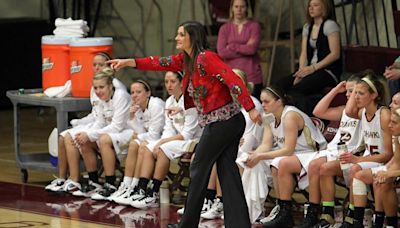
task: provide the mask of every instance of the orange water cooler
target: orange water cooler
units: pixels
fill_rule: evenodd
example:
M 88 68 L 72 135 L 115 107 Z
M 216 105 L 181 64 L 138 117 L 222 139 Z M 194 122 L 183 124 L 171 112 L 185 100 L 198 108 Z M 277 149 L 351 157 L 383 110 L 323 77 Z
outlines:
M 41 44 L 42 52 L 42 83 L 43 91 L 50 87 L 63 86 L 70 78 L 70 60 L 69 49 L 70 37 L 57 37 L 52 35 L 42 36 L 42 46 Z
M 90 91 L 92 84 L 92 79 L 94 75 L 94 71 L 92 65 L 93 58 L 97 52 L 105 52 L 112 55 L 112 47 L 113 41 L 111 37 L 95 37 L 93 38 L 80 38 L 72 39 L 70 43 L 70 68 L 72 92 L 72 96 L 77 97 L 90 97 Z

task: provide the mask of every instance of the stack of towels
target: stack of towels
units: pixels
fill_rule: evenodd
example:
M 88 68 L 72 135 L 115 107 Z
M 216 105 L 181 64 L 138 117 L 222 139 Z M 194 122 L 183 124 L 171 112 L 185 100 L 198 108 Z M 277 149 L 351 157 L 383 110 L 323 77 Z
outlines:
M 89 27 L 87 26 L 87 22 L 83 20 L 73 20 L 70 18 L 66 19 L 58 18 L 55 21 L 55 23 L 56 29 L 53 31 L 55 36 L 80 37 L 86 37 L 89 31 Z

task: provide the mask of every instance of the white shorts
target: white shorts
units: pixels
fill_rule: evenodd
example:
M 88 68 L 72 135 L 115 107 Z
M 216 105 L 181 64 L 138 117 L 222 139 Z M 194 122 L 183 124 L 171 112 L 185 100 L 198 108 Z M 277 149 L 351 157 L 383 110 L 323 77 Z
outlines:
M 189 148 L 192 143 L 192 140 L 174 140 L 163 144 L 160 147 L 166 156 L 171 160 L 175 159 L 182 156 L 184 153 L 188 152 Z M 154 151 L 154 148 L 161 139 L 155 141 L 151 141 L 146 145 L 148 149 L 152 152 Z
M 326 157 L 327 162 L 337 160 L 339 159 L 338 151 L 337 150 L 333 150 L 325 149 L 327 150 L 323 150 L 319 151 L 315 159 L 323 157 Z
M 76 148 L 77 148 L 80 153 L 82 153 L 79 143 L 78 145 L 75 140 L 76 140 L 76 135 L 79 133 L 84 132 L 91 126 L 91 122 L 90 124 L 84 125 L 79 125 L 69 129 L 67 129 L 61 132 L 59 135 L 65 138 L 68 133 L 71 137 L 74 143 Z
M 382 163 L 374 162 L 361 162 L 356 164 L 359 165 L 363 170 L 368 169 L 377 168 L 375 167 L 383 166 L 383 164 Z
M 300 173 L 301 174 L 297 175 L 298 186 L 301 190 L 307 188 L 309 184 L 308 179 L 308 174 L 307 174 L 309 163 L 317 156 L 317 152 L 309 152 L 307 153 L 295 153 L 296 156 L 301 164 L 302 168 Z M 279 157 L 272 159 L 271 163 L 271 167 L 272 166 L 276 168 L 279 169 L 279 164 L 282 159 L 286 157 L 287 156 L 282 156 L 284 157 Z
M 79 125 L 72 128 L 68 129 L 67 129 L 61 132 L 60 134 L 63 138 L 64 137 L 68 134 L 70 134 L 73 140 L 74 138 L 75 140 L 76 134 L 77 134 L 81 132 L 84 132 L 87 128 L 88 130 L 88 125 Z
M 386 165 L 382 165 L 380 166 L 371 168 L 371 170 L 372 174 L 376 175 L 379 171 L 387 171 L 387 169 Z
M 111 138 L 114 149 L 115 152 L 118 158 L 122 158 L 123 157 L 127 154 L 129 146 L 129 144 L 133 134 L 133 130 L 131 129 L 126 129 L 121 132 L 115 133 L 108 133 L 107 135 Z M 99 143 L 97 140 L 97 144 Z

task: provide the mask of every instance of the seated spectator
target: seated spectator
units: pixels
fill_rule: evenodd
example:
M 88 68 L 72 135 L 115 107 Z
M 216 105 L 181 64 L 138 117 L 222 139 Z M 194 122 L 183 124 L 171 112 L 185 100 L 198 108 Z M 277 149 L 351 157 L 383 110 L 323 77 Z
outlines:
M 327 0 L 308 0 L 307 22 L 304 26 L 301 44 L 301 50 L 299 62 L 299 69 L 291 75 L 283 78 L 278 81 L 277 86 L 280 87 L 293 99 L 294 105 L 307 114 L 312 116 L 312 111 L 319 100 L 323 97 L 324 91 L 327 87 L 333 87 L 339 82 L 342 71 L 340 31 L 338 24 L 333 19 L 333 10 L 331 1 Z
M 384 75 L 388 81 L 388 84 L 390 91 L 391 96 L 395 96 L 393 95 L 400 91 L 400 57 L 398 57 L 394 62 L 393 64 L 387 67 L 386 68 L 384 74 Z

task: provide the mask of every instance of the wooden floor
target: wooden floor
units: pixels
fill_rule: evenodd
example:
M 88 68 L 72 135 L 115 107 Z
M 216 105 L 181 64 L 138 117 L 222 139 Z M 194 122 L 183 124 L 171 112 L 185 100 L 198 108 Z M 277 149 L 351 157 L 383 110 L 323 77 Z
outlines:
M 179 221 L 179 217 L 175 211 L 180 207 L 176 205 L 163 205 L 159 208 L 140 210 L 122 206 L 109 202 L 101 202 L 83 198 L 78 198 L 65 194 L 58 194 L 44 191 L 44 186 L 54 178 L 55 173 L 50 173 L 28 170 L 28 183 L 23 184 L 20 171 L 15 161 L 13 130 L 13 113 L 11 108 L 7 110 L 0 110 L 0 227 L 107 227 L 165 227 L 169 223 L 175 223 Z M 49 108 L 36 108 L 28 107 L 21 110 L 21 150 L 25 153 L 33 153 L 47 151 L 47 137 L 56 125 L 55 111 Z M 223 220 L 201 221 L 200 227 L 223 227 Z
M 101 202 L 88 199 L 74 197 L 64 194 L 62 195 L 44 191 L 44 186 L 54 179 L 55 173 L 41 172 L 33 170 L 28 170 L 28 183 L 23 184 L 20 171 L 15 161 L 13 130 L 13 113 L 11 108 L 7 110 L 0 110 L 0 227 L 76 227 L 144 227 L 148 228 L 155 227 L 164 227 L 169 223 L 177 223 L 180 217 L 175 213 L 180 205 L 163 205 L 159 208 L 140 210 L 129 207 L 125 207 L 109 202 Z M 25 153 L 34 153 L 47 151 L 47 139 L 52 129 L 56 126 L 55 111 L 49 108 L 38 108 L 26 107 L 21 110 L 21 150 Z M 203 220 L 198 227 L 223 227 L 223 220 Z M 296 224 L 301 223 L 303 214 L 301 204 L 297 204 L 294 213 Z M 300 203 L 304 198 L 298 197 Z M 267 213 L 272 208 L 268 206 Z M 260 225 L 253 225 L 253 227 L 260 227 Z

